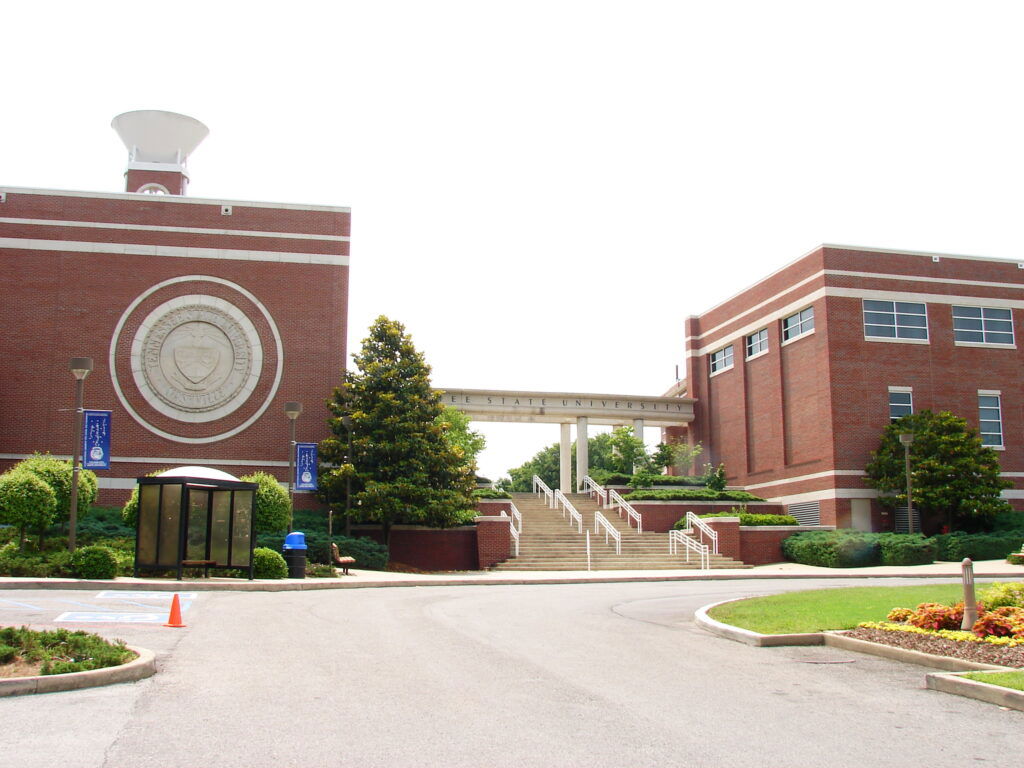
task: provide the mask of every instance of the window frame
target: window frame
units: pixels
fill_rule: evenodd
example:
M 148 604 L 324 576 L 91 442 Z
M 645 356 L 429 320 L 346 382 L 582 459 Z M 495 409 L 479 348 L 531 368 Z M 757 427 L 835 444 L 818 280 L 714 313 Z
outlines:
M 888 395 L 889 415 L 890 423 L 893 423 L 904 416 L 913 414 L 913 392 L 912 387 L 898 386 L 890 386 L 888 389 Z M 909 407 L 909 413 L 894 417 L 892 410 L 894 406 L 893 399 L 893 394 L 900 395 L 907 394 L 909 397 L 910 402 L 906 404 L 900 403 L 894 405 L 900 408 Z
M 767 327 L 766 327 L 744 336 L 745 360 L 751 360 L 766 354 L 769 350 Z M 752 345 L 751 341 L 757 336 L 757 340 L 753 343 L 759 346 L 758 351 L 751 352 Z
M 999 451 L 1005 450 L 1005 431 L 1002 419 L 1002 411 L 1001 390 L 978 390 L 978 401 L 979 435 L 981 438 L 983 446 Z M 982 426 L 983 422 L 992 422 L 997 421 L 999 428 L 998 436 L 999 438 L 999 443 L 985 443 L 985 436 L 997 434 L 993 432 L 984 432 Z M 982 408 L 990 410 L 994 408 L 997 412 L 998 419 L 983 419 Z M 996 402 L 995 406 L 982 404 L 982 397 L 995 398 Z
M 815 331 L 815 317 L 814 306 L 813 304 L 804 308 L 781 319 L 780 324 L 780 337 L 782 340 L 780 346 L 784 346 L 814 333 Z M 793 326 L 787 327 L 787 322 L 795 318 L 797 319 Z M 798 331 L 790 336 L 786 334 L 795 327 Z M 810 312 L 810 316 L 806 318 L 802 317 L 806 312 Z M 809 321 L 810 327 L 805 329 Z
M 926 302 L 910 301 L 902 301 L 891 299 L 862 298 L 862 322 L 863 336 L 866 341 L 881 342 L 919 344 L 930 344 L 930 329 L 928 321 L 928 306 Z M 901 325 L 899 321 L 900 316 L 918 316 L 924 318 L 924 325 Z M 869 322 L 868 313 L 891 315 L 892 324 L 877 322 Z M 873 335 L 869 333 L 869 326 L 877 328 L 892 328 L 894 336 L 887 336 Z M 923 327 L 924 331 L 924 337 L 904 336 L 899 335 L 901 329 L 919 329 Z M 898 304 L 920 306 L 923 311 L 919 316 L 916 312 L 899 311 L 897 307 Z M 891 305 L 891 311 L 867 307 L 867 302 L 874 302 Z
M 735 364 L 735 355 L 734 344 L 730 343 L 709 354 L 709 374 L 712 377 L 729 370 L 733 368 Z M 715 358 L 721 354 L 721 361 L 727 361 L 727 364 L 722 364 Z M 720 364 L 719 368 L 715 366 Z
M 951 313 L 953 332 L 953 339 L 956 346 L 1008 349 L 1016 349 L 1016 336 L 1013 326 L 1013 310 L 1009 307 L 995 307 L 979 305 L 961 304 L 951 306 Z M 985 328 L 987 320 L 991 322 L 1009 322 L 1009 334 L 1011 338 L 1010 342 L 991 341 L 986 338 L 988 333 L 999 333 L 1004 334 L 1008 331 L 990 331 Z M 962 320 L 981 320 L 982 329 L 957 328 L 957 319 Z M 957 333 L 982 333 L 982 341 L 961 340 L 957 338 Z M 971 318 L 961 315 L 958 319 L 957 314 L 957 309 L 968 310 L 980 310 L 981 318 Z M 990 311 L 1009 312 L 1009 318 L 985 318 L 986 310 Z

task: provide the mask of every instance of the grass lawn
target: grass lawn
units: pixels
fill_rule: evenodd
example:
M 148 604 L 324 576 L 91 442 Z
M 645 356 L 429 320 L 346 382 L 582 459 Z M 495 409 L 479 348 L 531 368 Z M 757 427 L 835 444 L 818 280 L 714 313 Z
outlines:
M 961 676 L 975 681 L 1022 691 L 1024 691 L 1024 670 L 1017 670 L 1008 672 L 973 672 Z
M 855 587 L 796 592 L 748 599 L 719 606 L 708 613 L 711 617 L 724 623 L 765 634 L 801 633 L 854 628 L 861 622 L 884 620 L 891 609 L 897 607 L 915 608 L 922 602 L 956 603 L 962 599 L 962 586 L 958 584 L 929 584 L 909 587 Z

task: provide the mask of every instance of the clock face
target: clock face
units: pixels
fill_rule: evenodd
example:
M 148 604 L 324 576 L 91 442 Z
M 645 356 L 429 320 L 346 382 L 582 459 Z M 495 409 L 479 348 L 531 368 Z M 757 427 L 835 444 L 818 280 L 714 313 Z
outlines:
M 138 193 L 156 195 L 169 195 L 170 193 L 168 189 L 162 185 L 157 183 L 149 183 L 144 185 L 137 190 Z

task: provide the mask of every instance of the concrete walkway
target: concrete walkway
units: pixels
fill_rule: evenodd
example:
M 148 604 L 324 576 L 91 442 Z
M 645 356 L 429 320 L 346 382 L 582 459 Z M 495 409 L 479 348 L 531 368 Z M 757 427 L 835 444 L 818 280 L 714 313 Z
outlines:
M 114 580 L 45 579 L 27 577 L 0 577 L 0 589 L 102 589 L 164 591 L 285 591 L 362 588 L 484 585 L 558 584 L 628 582 L 778 579 L 921 578 L 960 578 L 960 563 L 943 562 L 916 566 L 879 566 L 860 568 L 826 568 L 785 562 L 741 570 L 615 571 L 560 571 L 500 572 L 481 571 L 417 574 L 350 569 L 350 575 L 331 579 L 313 578 L 298 580 L 249 580 L 220 578 L 175 580 L 121 577 Z M 1001 559 L 974 563 L 976 578 L 1024 581 L 1024 566 L 1009 565 Z

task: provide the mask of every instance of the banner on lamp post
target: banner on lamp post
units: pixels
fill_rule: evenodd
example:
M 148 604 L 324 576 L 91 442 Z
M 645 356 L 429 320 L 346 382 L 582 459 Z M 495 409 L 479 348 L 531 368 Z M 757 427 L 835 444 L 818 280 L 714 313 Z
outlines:
M 311 491 L 318 489 L 317 480 L 318 458 L 317 443 L 296 443 L 294 489 Z
M 110 460 L 111 410 L 83 410 L 83 425 L 82 468 L 90 470 L 110 470 Z

